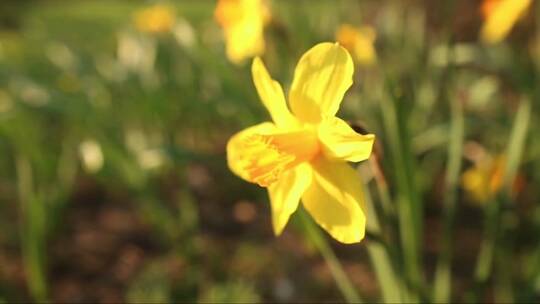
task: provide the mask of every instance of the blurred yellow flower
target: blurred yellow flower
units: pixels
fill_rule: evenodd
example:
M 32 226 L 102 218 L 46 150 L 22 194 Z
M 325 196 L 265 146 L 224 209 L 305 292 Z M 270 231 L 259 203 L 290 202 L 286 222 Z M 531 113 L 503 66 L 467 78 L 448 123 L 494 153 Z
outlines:
M 484 0 L 481 8 L 484 19 L 484 22 L 481 29 L 481 39 L 483 42 L 493 44 L 502 41 L 508 34 L 514 25 L 519 19 L 531 4 L 532 0 Z
M 215 18 L 223 29 L 225 35 L 227 56 L 232 62 L 237 64 L 248 58 L 263 54 L 265 49 L 264 32 L 264 27 L 270 17 L 269 10 L 264 0 L 219 0 L 215 10 Z
M 353 63 L 348 51 L 336 43 L 320 43 L 312 48 L 303 55 L 296 68 L 287 104 L 280 84 L 271 78 L 260 58 L 255 58 L 252 65 L 252 73 L 255 86 L 263 103 L 269 112 L 273 122 L 265 122 L 248 128 L 234 135 L 227 144 L 228 165 L 233 172 L 245 180 L 267 188 L 271 203 L 273 227 L 276 236 L 281 233 L 291 215 L 297 208 L 300 200 L 316 222 L 337 240 L 343 243 L 352 243 L 362 241 L 365 233 L 365 222 L 363 185 L 356 172 L 346 162 L 357 162 L 365 160 L 370 156 L 375 136 L 371 134 L 365 135 L 358 134 L 345 122 L 335 116 L 346 91 L 352 84 Z
M 176 18 L 174 11 L 171 7 L 165 5 L 158 4 L 136 11 L 133 17 L 133 21 L 137 29 L 142 32 L 157 33 L 167 32 L 171 30 L 175 23 Z
M 375 52 L 374 43 L 376 36 L 375 30 L 369 26 L 365 26 L 358 28 L 348 24 L 344 24 L 340 26 L 335 35 L 338 42 L 351 52 L 355 60 L 362 65 L 370 65 L 376 62 L 377 57 Z
M 477 162 L 474 166 L 463 173 L 461 181 L 464 189 L 468 195 L 472 198 L 475 203 L 482 204 L 488 201 L 501 190 L 506 162 L 506 158 L 503 156 L 499 156 L 494 158 L 486 157 Z M 524 181 L 521 176 L 518 175 L 512 186 L 512 194 L 516 194 L 522 187 Z

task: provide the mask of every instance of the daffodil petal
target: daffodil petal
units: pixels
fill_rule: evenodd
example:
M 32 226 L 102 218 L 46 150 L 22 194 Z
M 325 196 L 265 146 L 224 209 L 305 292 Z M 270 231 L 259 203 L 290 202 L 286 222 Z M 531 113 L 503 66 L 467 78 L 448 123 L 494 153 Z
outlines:
M 319 126 L 318 134 L 319 140 L 322 144 L 323 152 L 326 157 L 331 159 L 355 162 L 359 162 L 368 159 L 371 154 L 375 136 L 372 134 L 363 135 L 356 132 L 344 121 L 336 117 L 333 117 L 322 122 Z
M 481 203 L 485 202 L 489 199 L 490 195 L 489 183 L 488 178 L 488 172 L 479 168 L 471 168 L 464 172 L 461 178 L 462 185 L 467 192 L 476 202 Z
M 531 4 L 532 0 L 501 0 L 492 13 L 488 16 L 481 29 L 481 40 L 487 43 L 498 43 L 506 37 L 519 18 Z
M 272 79 L 263 63 L 259 57 L 257 57 L 253 60 L 252 67 L 252 74 L 253 80 L 259 95 L 263 103 L 269 112 L 276 125 L 280 127 L 289 126 L 294 123 L 294 118 L 288 109 L 283 91 L 279 83 Z
M 227 44 L 226 49 L 228 58 L 235 64 L 240 64 L 244 59 L 263 54 L 265 49 L 264 32 L 264 25 L 269 15 L 268 9 L 262 0 L 238 0 L 236 1 L 222 0 L 217 3 L 215 13 L 215 17 L 219 24 L 223 27 Z
M 292 213 L 296 212 L 300 199 L 311 182 L 312 170 L 308 164 L 304 163 L 299 165 L 295 168 L 284 173 L 278 181 L 268 187 L 268 190 L 271 204 L 272 214 L 272 222 L 275 235 L 280 235 L 287 223 Z
M 306 122 L 315 123 L 319 122 L 322 117 L 334 116 L 337 112 L 340 104 L 346 91 L 352 84 L 352 79 L 354 68 L 351 57 L 345 48 L 336 43 L 320 43 L 309 50 L 302 56 L 296 68 L 293 81 L 289 95 L 289 100 L 291 109 L 294 115 L 301 120 Z
M 346 244 L 359 242 L 364 238 L 366 219 L 363 211 L 364 201 L 363 185 L 355 171 L 344 162 L 340 162 L 330 161 L 322 157 L 312 162 L 313 170 L 313 181 L 302 197 L 302 201 L 304 206 L 318 224 L 326 230 L 332 237 L 341 242 Z
M 231 171 L 243 179 L 250 182 L 249 176 L 246 170 L 244 165 L 245 153 L 243 153 L 245 149 L 244 146 L 244 142 L 247 137 L 257 134 L 266 133 L 271 133 L 276 131 L 276 127 L 273 123 L 265 122 L 260 124 L 247 128 L 237 133 L 230 138 L 227 144 L 227 159 L 228 165 Z
M 235 64 L 239 64 L 246 59 L 254 56 L 263 55 L 265 48 L 265 44 L 263 32 L 263 25 L 258 23 L 250 22 L 246 22 L 242 24 L 232 26 L 226 30 L 226 35 L 227 43 L 226 50 L 228 58 Z
M 336 40 L 352 54 L 354 59 L 361 65 L 372 65 L 377 59 L 376 52 L 374 46 L 374 42 L 376 35 L 375 30 L 369 26 L 364 26 L 359 29 L 348 24 L 342 24 L 336 33 Z

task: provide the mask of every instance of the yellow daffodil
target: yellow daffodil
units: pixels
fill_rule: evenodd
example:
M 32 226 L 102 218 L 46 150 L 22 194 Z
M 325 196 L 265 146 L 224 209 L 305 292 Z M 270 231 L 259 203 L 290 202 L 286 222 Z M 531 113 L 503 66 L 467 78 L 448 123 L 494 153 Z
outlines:
M 219 0 L 215 10 L 215 17 L 218 23 L 220 24 L 224 31 L 226 42 L 226 52 L 228 57 L 232 62 L 237 64 L 248 58 L 263 54 L 265 49 L 264 32 L 264 27 L 269 18 L 269 11 L 263 0 Z
M 358 162 L 369 158 L 375 137 L 371 134 L 367 135 L 359 135 L 345 122 L 335 116 L 345 93 L 352 84 L 353 63 L 348 51 L 336 43 L 322 43 L 313 47 L 302 56 L 296 68 L 287 104 L 280 84 L 271 78 L 260 58 L 255 58 L 252 65 L 252 74 L 254 83 L 262 102 L 269 112 L 273 122 L 265 122 L 248 128 L 234 135 L 227 144 L 228 165 L 233 172 L 245 180 L 267 188 L 271 203 L 273 228 L 276 235 L 280 234 L 301 200 L 305 209 L 309 212 L 316 222 L 337 240 L 343 243 L 352 243 L 362 241 L 365 231 L 364 197 L 361 181 L 355 171 L 346 162 Z
M 502 158 L 494 159 L 489 158 L 478 162 L 472 167 L 465 171 L 462 176 L 462 185 L 466 191 L 475 202 L 480 203 L 488 201 L 501 187 L 504 162 Z
M 464 189 L 468 195 L 472 198 L 475 203 L 482 204 L 488 201 L 502 189 L 503 185 L 503 178 L 506 164 L 506 160 L 504 156 L 493 157 L 486 157 L 478 161 L 474 166 L 463 173 L 461 182 Z M 518 193 L 524 182 L 521 176 L 519 174 L 514 181 L 511 190 L 512 194 Z
M 133 19 L 136 28 L 141 32 L 156 33 L 169 32 L 174 25 L 176 18 L 174 12 L 172 8 L 168 6 L 158 4 L 135 12 Z
M 376 36 L 374 29 L 370 26 L 366 26 L 359 28 L 354 27 L 348 24 L 342 24 L 336 32 L 336 40 L 348 50 L 350 51 L 357 62 L 362 65 L 370 65 L 376 62 L 377 57 L 375 52 L 374 43 Z
M 481 38 L 485 43 L 489 43 L 491 44 L 500 42 L 505 38 L 519 19 L 531 4 L 532 0 L 484 0 L 482 7 L 482 13 L 484 18 L 484 22 L 481 29 Z

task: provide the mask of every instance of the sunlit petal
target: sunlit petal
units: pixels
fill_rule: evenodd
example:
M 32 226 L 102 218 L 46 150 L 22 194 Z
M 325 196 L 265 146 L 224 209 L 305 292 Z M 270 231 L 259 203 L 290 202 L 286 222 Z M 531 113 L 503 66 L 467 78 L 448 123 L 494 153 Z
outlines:
M 334 116 L 337 112 L 340 104 L 346 91 L 352 84 L 353 69 L 354 69 L 352 60 L 347 50 L 336 43 L 320 43 L 312 48 L 303 55 L 296 68 L 294 78 L 289 96 L 289 100 L 292 111 L 300 120 L 313 123 L 319 122 L 322 117 Z
M 310 185 L 312 174 L 312 168 L 306 163 L 304 163 L 291 170 L 285 172 L 279 180 L 270 186 L 268 188 L 271 203 L 273 228 L 276 235 L 281 234 L 291 215 L 297 209 L 300 199 L 309 185 Z
M 333 162 L 320 157 L 317 161 L 312 162 L 313 170 L 313 181 L 302 197 L 302 201 L 306 209 L 320 226 L 324 228 L 329 234 L 337 240 L 343 243 L 353 243 L 361 241 L 364 238 L 366 218 L 362 208 L 364 205 L 364 194 L 362 189 L 363 185 L 355 171 L 345 163 L 341 162 Z
M 505 38 L 511 30 L 514 25 L 532 3 L 532 0 L 501 0 L 496 4 L 486 13 L 486 19 L 481 30 L 481 40 L 487 43 L 497 43 Z
M 244 145 L 246 138 L 257 134 L 275 132 L 276 130 L 276 126 L 269 122 L 265 122 L 260 124 L 247 128 L 237 133 L 230 138 L 227 144 L 227 157 L 228 165 L 231 171 L 243 179 L 247 181 L 251 181 L 248 173 L 245 167 L 245 150 Z
M 263 103 L 269 112 L 273 120 L 279 128 L 294 124 L 294 118 L 288 109 L 283 91 L 279 83 L 271 78 L 266 68 L 260 58 L 256 57 L 253 61 L 252 68 L 252 76 L 259 95 Z
M 344 121 L 338 118 L 334 117 L 322 122 L 319 128 L 319 139 L 322 144 L 323 152 L 327 158 L 355 162 L 362 161 L 368 159 L 371 154 L 372 149 L 375 138 L 373 134 L 362 135 L 356 132 Z

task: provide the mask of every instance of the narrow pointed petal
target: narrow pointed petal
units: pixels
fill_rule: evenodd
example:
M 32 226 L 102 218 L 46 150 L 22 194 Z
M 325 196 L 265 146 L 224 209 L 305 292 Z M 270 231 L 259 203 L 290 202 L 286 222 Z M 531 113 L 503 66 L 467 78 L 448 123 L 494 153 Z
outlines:
M 501 0 L 489 15 L 483 25 L 481 31 L 481 38 L 483 42 L 491 44 L 497 43 L 503 40 L 509 33 L 518 20 L 528 8 L 532 2 L 532 0 Z
M 226 37 L 227 41 L 226 50 L 227 56 L 231 62 L 238 65 L 251 57 L 261 55 L 264 53 L 265 47 L 265 42 L 263 36 L 263 29 L 261 25 L 251 25 L 234 26 L 226 31 Z
M 269 112 L 273 120 L 279 128 L 289 126 L 294 123 L 294 118 L 288 109 L 283 91 L 279 83 L 272 79 L 263 63 L 259 57 L 257 57 L 253 60 L 252 67 L 252 77 L 257 90 L 262 102 Z
M 372 134 L 363 135 L 356 132 L 344 121 L 336 117 L 333 117 L 322 122 L 319 127 L 318 135 L 323 148 L 323 152 L 327 158 L 337 160 L 355 162 L 359 162 L 368 159 L 371 154 L 375 136 Z
M 276 132 L 276 127 L 273 123 L 265 122 L 260 124 L 247 128 L 237 133 L 230 138 L 227 144 L 227 159 L 228 165 L 231 171 L 243 179 L 247 181 L 252 182 L 246 169 L 245 162 L 245 139 L 256 134 Z
M 272 222 L 275 235 L 280 235 L 287 223 L 290 217 L 297 209 L 300 199 L 311 182 L 312 169 L 306 162 L 283 174 L 280 180 L 268 187 L 272 212 Z
M 366 220 L 365 215 L 362 209 L 364 205 L 364 199 L 363 186 L 358 176 L 354 170 L 344 162 L 336 162 L 330 161 L 321 157 L 312 163 L 313 169 L 313 181 L 302 197 L 302 201 L 304 206 L 318 224 L 323 228 L 334 238 L 340 242 L 348 244 L 359 242 L 364 238 Z
M 315 123 L 319 122 L 322 117 L 327 117 L 334 116 L 337 112 L 344 95 L 347 90 L 352 84 L 352 79 L 354 67 L 351 57 L 346 49 L 335 43 L 320 43 L 312 48 L 303 55 L 296 68 L 294 78 L 289 96 L 290 107 L 294 115 L 299 119 L 306 122 Z

